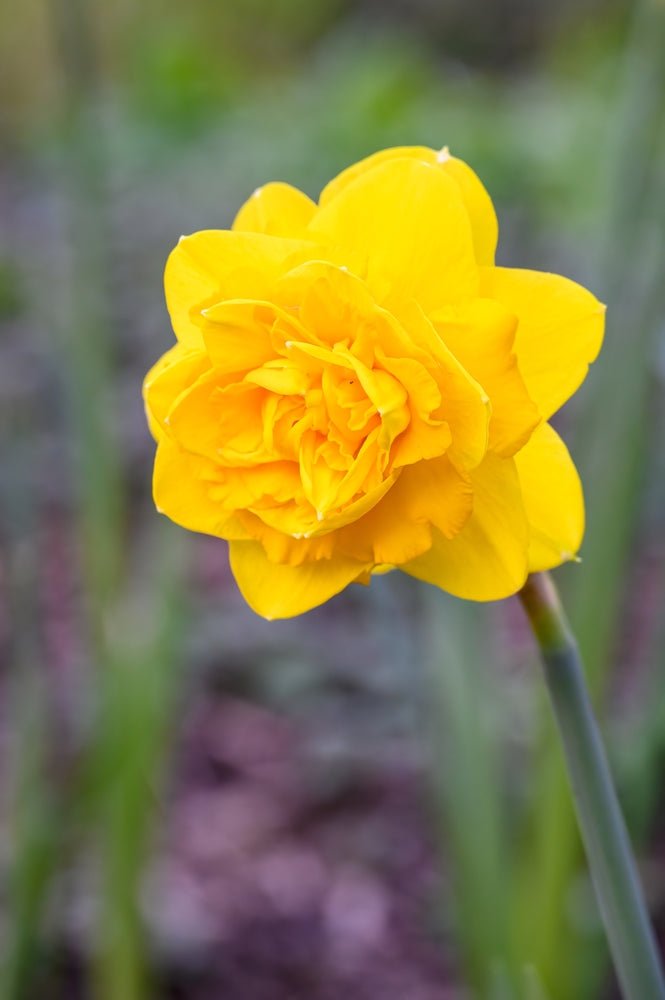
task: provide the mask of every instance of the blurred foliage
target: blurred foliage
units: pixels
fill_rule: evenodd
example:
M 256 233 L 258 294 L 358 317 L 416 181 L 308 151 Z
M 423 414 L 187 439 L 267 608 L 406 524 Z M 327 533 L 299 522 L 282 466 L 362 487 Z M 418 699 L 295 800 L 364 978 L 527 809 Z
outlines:
M 663 430 L 665 163 L 663 4 L 573 3 L 401 0 L 259 0 L 100 4 L 76 0 L 26 0 L 0 13 L 1 182 L 0 331 L 0 545 L 7 569 L 0 583 L 0 643 L 6 652 L 0 744 L 10 747 L 1 812 L 3 996 L 126 999 L 179 995 L 191 1000 L 409 996 L 571 1000 L 601 995 L 608 974 L 602 938 L 530 645 L 514 607 L 466 607 L 394 575 L 345 595 L 299 622 L 267 625 L 253 618 L 232 589 L 221 544 L 188 537 L 156 518 L 149 498 L 151 453 L 140 404 L 141 375 L 170 340 L 160 293 L 162 262 L 180 232 L 227 224 L 248 192 L 267 179 L 285 179 L 315 195 L 329 177 L 355 159 L 391 143 L 447 144 L 475 166 L 496 200 L 502 225 L 500 262 L 564 272 L 592 286 L 610 305 L 607 347 L 580 398 L 561 417 L 588 491 L 589 533 L 583 564 L 561 571 L 585 651 L 632 829 L 639 840 L 655 916 L 663 920 L 662 792 L 665 557 Z M 310 886 L 294 904 L 291 883 Z

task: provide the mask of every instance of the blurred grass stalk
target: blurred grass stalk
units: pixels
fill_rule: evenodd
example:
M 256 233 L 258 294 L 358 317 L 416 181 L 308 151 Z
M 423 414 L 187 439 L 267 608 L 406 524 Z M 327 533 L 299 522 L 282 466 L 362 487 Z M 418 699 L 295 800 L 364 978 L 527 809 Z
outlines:
M 89 793 L 100 825 L 100 849 L 102 894 L 96 974 L 97 993 L 102 1000 L 137 1000 L 150 992 L 145 939 L 140 903 L 142 876 L 154 831 L 153 822 L 168 744 L 179 650 L 184 624 L 185 606 L 180 574 L 181 548 L 162 524 L 152 537 L 152 551 L 146 553 L 151 579 L 161 582 L 153 588 L 153 598 L 146 600 L 145 593 L 151 593 L 140 575 L 136 585 L 127 587 L 126 598 L 116 613 L 112 631 L 115 636 L 101 682 L 102 688 L 99 735 L 90 763 Z M 168 542 L 161 537 L 168 532 Z
M 10 866 L 6 884 L 8 923 L 4 929 L 0 975 L 0 999 L 5 1000 L 27 1000 L 30 996 L 34 970 L 43 954 L 46 904 L 60 841 L 59 812 L 62 806 L 61 789 L 54 788 L 47 771 L 53 733 L 48 711 L 48 695 L 42 671 L 41 635 L 39 628 L 37 551 L 34 544 L 39 507 L 35 497 L 25 492 L 26 471 L 25 464 L 29 448 L 31 421 L 25 426 L 22 414 L 7 414 L 11 441 L 12 473 L 7 477 L 8 495 L 3 497 L 2 522 L 8 529 L 6 570 L 10 618 L 13 626 L 9 676 L 2 688 L 9 704 L 8 717 L 15 720 L 7 757 Z
M 61 819 L 62 797 L 59 789 L 54 789 L 48 774 L 48 750 L 52 749 L 48 736 L 50 731 L 47 701 L 37 662 L 17 656 L 12 664 L 16 672 L 9 694 L 15 724 L 12 751 L 9 761 L 11 821 L 10 830 L 12 861 L 7 887 L 7 906 L 9 921 L 4 942 L 0 987 L 1 1000 L 27 1000 L 34 995 L 35 970 L 41 968 L 45 956 L 44 937 L 48 896 L 62 844 L 62 828 Z
M 648 443 L 647 408 L 655 348 L 654 302 L 662 303 L 663 224 L 665 219 L 665 186 L 658 162 L 656 144 L 662 134 L 665 81 L 665 4 L 660 0 L 644 0 L 637 10 L 617 112 L 611 119 L 614 132 L 606 163 L 609 179 L 607 196 L 608 212 L 600 255 L 600 285 L 609 300 L 607 340 L 586 394 L 586 407 L 578 414 L 572 447 L 586 487 L 588 526 L 581 567 L 569 575 L 566 599 L 595 701 L 602 704 L 609 683 L 639 515 Z M 536 791 L 530 840 L 533 852 L 523 869 L 516 938 L 533 957 L 554 997 L 595 996 L 604 965 L 589 940 L 584 949 L 569 920 L 571 887 L 579 870 L 580 843 L 560 753 L 554 746 L 555 733 L 549 725 L 533 784 Z M 587 962 L 572 962 L 568 956 L 586 952 Z M 539 885 L 539 903 L 534 907 L 534 885 Z
M 117 590 L 121 568 L 123 507 L 124 503 L 121 464 L 113 434 L 114 423 L 110 395 L 114 367 L 110 325 L 109 264 L 109 234 L 105 136 L 101 113 L 91 6 L 83 0 L 51 0 L 54 39 L 61 70 L 66 143 L 63 152 L 69 227 L 70 261 L 70 299 L 66 335 L 66 355 L 70 377 L 67 385 L 78 468 L 79 504 L 89 617 L 94 631 L 92 639 L 99 653 L 104 645 L 103 612 Z
M 627 801 L 628 812 L 638 836 L 643 837 L 659 800 L 662 784 L 660 777 L 665 756 L 665 700 L 662 695 L 665 688 L 665 614 L 656 619 L 652 632 L 645 645 L 642 665 L 645 676 L 639 703 L 624 724 L 621 743 L 624 752 L 620 763 L 625 769 L 627 790 L 629 794 Z M 652 582 L 655 607 L 665 608 L 665 457 L 661 449 L 652 490 L 650 507 L 646 519 L 646 536 L 658 539 Z M 651 432 L 652 454 L 657 454 L 665 435 L 665 324 L 662 327 L 660 384 Z M 662 225 L 665 242 L 665 197 L 663 197 Z M 665 177 L 665 140 L 664 136 L 661 162 Z M 664 289 L 662 307 L 665 316 L 665 293 Z
M 151 831 L 156 797 L 149 780 L 159 773 L 163 758 L 183 616 L 180 547 L 161 544 L 162 524 L 151 535 L 152 546 L 142 564 L 150 569 L 155 601 L 146 604 L 135 582 L 137 566 L 125 538 L 127 497 L 111 396 L 115 372 L 114 367 L 109 285 L 110 264 L 105 135 L 100 104 L 93 8 L 82 0 L 52 0 L 53 27 L 62 71 L 64 107 L 68 136 L 64 166 L 68 187 L 71 255 L 71 302 L 66 349 L 70 371 L 71 429 L 79 464 L 79 517 L 91 655 L 97 668 L 91 681 L 97 716 L 87 755 L 82 796 L 101 869 L 101 894 L 93 963 L 93 993 L 102 1000 L 141 1000 L 150 991 L 139 901 L 141 876 Z
M 442 852 L 450 858 L 455 906 L 456 939 L 461 949 L 465 976 L 477 996 L 491 1000 L 510 1000 L 517 995 L 517 975 L 510 952 L 509 929 L 511 862 L 506 846 L 497 742 L 488 692 L 492 685 L 486 665 L 492 662 L 485 637 L 492 632 L 488 608 L 453 599 L 431 587 L 424 591 L 431 649 L 426 657 L 429 669 L 426 711 L 429 727 L 433 802 L 437 811 L 437 823 L 443 838 Z

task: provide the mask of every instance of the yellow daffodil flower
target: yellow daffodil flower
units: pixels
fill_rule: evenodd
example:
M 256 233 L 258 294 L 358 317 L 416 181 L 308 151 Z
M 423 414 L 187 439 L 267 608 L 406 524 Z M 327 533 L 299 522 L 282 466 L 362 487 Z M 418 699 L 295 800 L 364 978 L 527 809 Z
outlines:
M 602 343 L 605 308 L 584 287 L 557 275 L 494 266 L 498 227 L 492 202 L 474 171 L 446 150 L 410 147 L 385 150 L 345 170 L 323 190 L 318 204 L 288 184 L 271 183 L 255 191 L 237 215 L 232 230 L 208 230 L 182 238 L 168 259 L 165 276 L 166 299 L 177 341 L 146 376 L 144 390 L 148 419 L 157 443 L 153 485 L 156 508 L 183 527 L 228 539 L 233 576 L 251 607 L 266 618 L 291 617 L 319 605 L 354 581 L 368 582 L 372 573 L 397 568 L 461 597 L 484 602 L 518 592 L 530 571 L 548 569 L 576 556 L 584 531 L 584 509 L 580 480 L 564 443 L 547 421 L 581 384 Z

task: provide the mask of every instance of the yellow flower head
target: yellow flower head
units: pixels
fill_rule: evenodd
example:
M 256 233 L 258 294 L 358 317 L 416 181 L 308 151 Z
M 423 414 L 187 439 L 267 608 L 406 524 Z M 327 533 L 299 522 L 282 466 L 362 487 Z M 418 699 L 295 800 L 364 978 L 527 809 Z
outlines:
M 165 276 L 166 298 L 177 341 L 148 374 L 144 386 L 148 418 L 157 442 L 153 494 L 158 509 L 183 527 L 228 539 L 232 571 L 249 605 L 266 618 L 291 617 L 320 604 L 354 581 L 368 582 L 371 574 L 395 567 L 466 599 L 493 600 L 518 591 L 530 571 L 550 568 L 576 556 L 583 534 L 584 511 L 580 481 L 565 445 L 546 421 L 581 384 L 602 343 L 604 309 L 591 293 L 561 276 L 494 266 L 498 225 L 490 198 L 473 170 L 444 150 L 412 147 L 385 150 L 347 169 L 324 189 L 318 204 L 287 184 L 271 183 L 256 191 L 241 209 L 230 231 L 210 230 L 183 237 L 168 259 Z

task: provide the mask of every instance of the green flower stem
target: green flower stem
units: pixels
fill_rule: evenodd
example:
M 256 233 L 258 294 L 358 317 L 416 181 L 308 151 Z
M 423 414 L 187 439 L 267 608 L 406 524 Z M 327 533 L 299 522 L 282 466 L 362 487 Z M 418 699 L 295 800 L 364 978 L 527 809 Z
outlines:
M 579 652 L 562 610 L 554 584 L 546 573 L 530 576 L 520 596 L 541 651 L 549 694 L 562 741 L 579 823 L 591 873 L 619 980 L 627 1000 L 665 1000 L 665 983 L 628 836 L 586 686 Z

